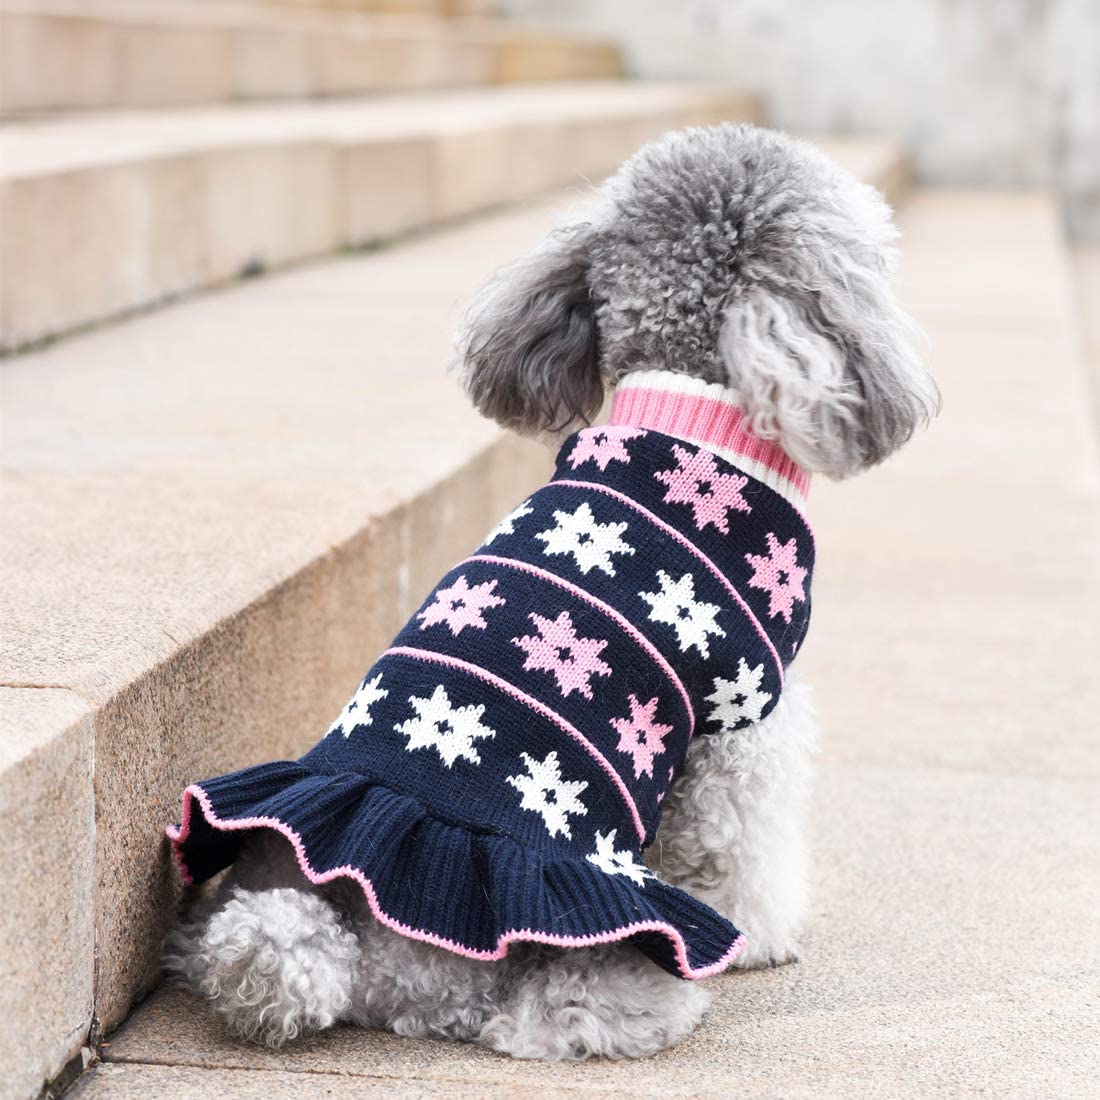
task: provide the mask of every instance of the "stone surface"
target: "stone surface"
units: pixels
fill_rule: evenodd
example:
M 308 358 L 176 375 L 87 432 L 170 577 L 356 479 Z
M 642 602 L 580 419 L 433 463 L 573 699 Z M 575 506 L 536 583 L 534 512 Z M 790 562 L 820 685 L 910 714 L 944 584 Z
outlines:
M 352 1079 L 336 1074 L 316 1073 L 303 1080 L 302 1075 L 280 1072 L 254 1072 L 205 1070 L 188 1067 L 103 1065 L 87 1075 L 69 1095 L 75 1100 L 175 1100 L 181 1097 L 231 1096 L 243 1100 L 311 1100 L 316 1097 L 360 1098 L 390 1097 L 402 1100 L 420 1100 L 425 1097 L 449 1097 L 458 1100 L 506 1100 L 515 1096 L 513 1087 L 462 1083 L 425 1082 L 421 1083 Z M 571 1089 L 540 1090 L 540 1097 L 577 1096 Z
M 755 108 L 746 98 L 706 86 L 583 83 L 471 90 L 366 100 L 101 114 L 14 123 L 0 130 L 0 269 L 15 274 L 0 281 L 0 350 L 18 347 L 178 294 L 349 246 L 362 245 L 558 187 L 604 176 L 640 143 L 671 127 L 726 118 L 751 119 Z
M 451 87 L 477 84 L 618 77 L 622 71 L 615 47 L 580 35 L 551 35 L 488 19 L 457 23 L 430 11 L 351 14 L 317 8 L 240 4 L 201 5 L 182 0 L 2 0 L 0 16 L 0 116 L 61 109 L 156 107 L 243 99 L 343 95 L 417 87 Z
M 93 733 L 89 707 L 73 692 L 53 687 L 19 688 L 0 686 L 0 835 L 0 874 L 4 900 L 0 913 L 0 1098 L 14 1100 L 36 1095 L 45 1080 L 74 1056 L 87 1038 L 93 1015 L 95 835 L 92 777 Z

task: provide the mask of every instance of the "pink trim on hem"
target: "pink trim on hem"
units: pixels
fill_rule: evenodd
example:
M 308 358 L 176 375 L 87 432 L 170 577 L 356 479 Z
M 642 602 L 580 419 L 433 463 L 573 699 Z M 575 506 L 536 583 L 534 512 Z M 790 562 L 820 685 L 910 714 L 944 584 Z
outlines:
M 526 562 L 494 555 L 476 554 L 466 559 L 467 562 L 484 562 L 512 568 L 541 578 L 560 587 L 586 602 L 609 617 L 625 632 L 634 639 L 661 668 L 680 694 L 689 718 L 689 738 L 694 736 L 695 715 L 686 689 L 680 679 L 656 646 L 618 611 L 571 582 L 547 570 Z
M 680 532 L 633 499 L 613 488 L 594 482 L 588 482 L 570 479 L 555 479 L 552 484 L 600 492 L 613 497 L 628 505 L 685 547 L 715 576 L 731 595 L 753 625 L 773 658 L 782 689 L 784 681 L 784 666 L 772 641 L 747 603 L 713 561 Z
M 646 828 L 633 798 L 621 777 L 604 755 L 578 730 L 564 718 L 551 708 L 488 670 L 459 658 L 435 652 L 407 646 L 394 646 L 386 650 L 381 656 L 400 655 L 428 663 L 435 663 L 460 669 L 491 684 L 547 718 L 580 744 L 608 775 L 619 792 L 632 818 L 639 840 L 644 843 L 646 836 Z
M 506 931 L 499 937 L 495 950 L 479 951 L 422 929 L 416 929 L 397 920 L 385 912 L 378 900 L 371 880 L 356 868 L 347 865 L 321 873 L 312 868 L 300 836 L 293 828 L 277 819 L 262 817 L 226 820 L 217 815 L 205 791 L 196 783 L 184 791 L 180 826 L 167 826 L 166 832 L 172 844 L 182 876 L 187 883 L 192 882 L 181 847 L 190 833 L 192 806 L 197 801 L 207 823 L 220 832 L 267 828 L 280 833 L 292 844 L 302 873 L 310 882 L 320 885 L 341 877 L 352 879 L 359 883 L 373 916 L 386 927 L 408 938 L 428 943 L 464 957 L 487 961 L 504 959 L 512 942 L 535 942 L 552 946 L 581 947 L 619 941 L 641 932 L 658 932 L 667 936 L 673 946 L 681 975 L 690 980 L 705 978 L 726 969 L 740 954 L 745 945 L 745 937 L 741 933 L 721 958 L 705 967 L 692 968 L 688 961 L 686 944 L 681 934 L 674 926 L 663 921 L 643 921 L 606 932 L 582 937 L 563 936 L 527 929 Z

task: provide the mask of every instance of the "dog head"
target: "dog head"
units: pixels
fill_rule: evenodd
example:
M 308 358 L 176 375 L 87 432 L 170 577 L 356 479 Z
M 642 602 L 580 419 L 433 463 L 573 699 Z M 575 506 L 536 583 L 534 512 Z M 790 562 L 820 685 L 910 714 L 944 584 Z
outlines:
M 482 413 L 523 432 L 559 431 L 592 417 L 601 407 L 605 386 L 632 371 L 661 369 L 687 374 L 732 387 L 756 435 L 777 442 L 802 467 L 840 478 L 879 462 L 901 446 L 938 408 L 938 392 L 916 354 L 915 328 L 897 304 L 891 286 L 897 235 L 887 206 L 875 189 L 858 183 L 816 148 L 771 131 L 733 124 L 672 133 L 640 149 L 605 186 L 593 220 L 562 230 L 493 278 L 471 308 L 460 342 L 467 390 Z

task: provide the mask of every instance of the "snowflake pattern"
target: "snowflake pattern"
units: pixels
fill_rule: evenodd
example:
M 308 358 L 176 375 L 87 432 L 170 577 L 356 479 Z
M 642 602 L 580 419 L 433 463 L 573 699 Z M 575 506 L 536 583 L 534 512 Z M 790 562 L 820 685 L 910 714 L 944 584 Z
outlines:
M 574 470 L 591 458 L 602 472 L 613 460 L 628 464 L 631 456 L 625 447 L 626 441 L 646 435 L 645 430 L 623 426 L 607 426 L 584 430 L 579 435 L 576 444 L 567 458 Z
M 769 618 L 781 614 L 786 622 L 790 624 L 794 601 L 805 601 L 804 581 L 808 571 L 797 563 L 798 550 L 795 538 L 790 538 L 787 543 L 781 544 L 774 533 L 768 532 L 766 536 L 769 549 L 768 555 L 745 554 L 745 559 L 755 571 L 748 583 L 752 587 L 766 591 L 769 595 Z
M 381 688 L 382 673 L 378 673 L 373 679 L 364 679 L 337 719 L 330 728 L 329 733 L 342 732 L 345 738 L 349 737 L 354 728 L 370 726 L 372 721 L 370 709 L 374 703 L 388 696 L 389 691 Z
M 748 481 L 747 477 L 719 472 L 713 455 L 708 451 L 701 449 L 695 453 L 674 444 L 672 449 L 678 465 L 676 469 L 658 472 L 653 476 L 668 487 L 663 502 L 691 505 L 696 526 L 701 531 L 710 523 L 723 534 L 729 534 L 728 514 L 731 510 L 748 513 L 752 509 L 741 493 Z
M 563 697 L 567 697 L 574 691 L 579 691 L 587 700 L 593 697 L 590 681 L 593 676 L 609 676 L 613 669 L 598 656 L 608 644 L 607 640 L 579 637 L 568 612 L 563 610 L 554 621 L 532 612 L 529 617 L 538 630 L 538 634 L 512 638 L 513 643 L 528 653 L 523 666 L 524 670 L 548 671 L 554 675 Z
M 635 549 L 620 537 L 629 525 L 626 521 L 601 524 L 597 522 L 588 503 L 584 502 L 573 512 L 554 510 L 554 516 L 557 525 L 533 536 L 545 543 L 544 555 L 551 556 L 569 554 L 573 556 L 581 573 L 586 575 L 595 567 L 609 576 L 615 576 L 612 554 L 634 555 Z
M 479 721 L 485 710 L 484 704 L 453 707 L 444 686 L 438 684 L 429 698 L 409 697 L 416 715 L 395 728 L 409 739 L 405 749 L 410 752 L 424 748 L 435 749 L 447 767 L 451 769 L 457 759 L 462 758 L 474 764 L 480 764 L 480 756 L 474 745 L 475 740 L 495 737 L 496 732 Z
M 496 578 L 470 587 L 464 575 L 460 575 L 450 587 L 437 590 L 435 602 L 416 616 L 421 622 L 421 631 L 432 625 L 445 622 L 455 637 L 467 627 L 484 629 L 488 626 L 483 613 L 490 608 L 504 605 L 506 601 L 492 592 L 497 584 Z
M 715 621 L 720 606 L 695 600 L 694 579 L 692 573 L 686 573 L 676 582 L 662 570 L 657 573 L 660 591 L 639 593 L 640 597 L 650 605 L 649 620 L 672 626 L 675 630 L 680 650 L 684 653 L 693 645 L 705 659 L 709 658 L 709 635 L 725 636 L 725 632 Z
M 506 782 L 521 792 L 521 809 L 539 813 L 542 817 L 550 836 L 563 835 L 571 840 L 570 816 L 586 816 L 587 808 L 578 797 L 589 785 L 583 781 L 569 781 L 562 778 L 556 751 L 551 751 L 541 762 L 524 752 L 520 754 L 527 768 L 527 773 L 507 777 Z
M 647 879 L 652 879 L 656 877 L 645 865 L 635 860 L 634 853 L 628 849 L 616 850 L 615 845 L 617 830 L 613 829 L 605 836 L 597 829 L 596 836 L 596 851 L 586 856 L 587 861 L 593 864 L 606 874 L 625 876 L 638 886 L 644 886 Z
M 488 546 L 498 537 L 515 533 L 515 524 L 524 517 L 532 513 L 534 510 L 529 499 L 519 505 L 503 518 L 499 522 L 489 533 L 482 544 Z
M 630 716 L 610 719 L 611 725 L 619 734 L 618 750 L 630 754 L 633 759 L 635 779 L 645 774 L 653 778 L 653 759 L 665 751 L 664 740 L 674 727 L 656 722 L 657 696 L 645 704 L 640 704 L 636 696 L 631 694 L 629 698 Z
M 728 680 L 720 677 L 714 678 L 714 692 L 706 697 L 706 701 L 714 704 L 707 720 L 720 723 L 722 732 L 728 732 L 745 723 L 754 723 L 760 720 L 764 708 L 772 699 L 771 695 L 760 690 L 764 673 L 763 662 L 755 668 L 750 668 L 744 658 L 739 658 L 736 679 Z

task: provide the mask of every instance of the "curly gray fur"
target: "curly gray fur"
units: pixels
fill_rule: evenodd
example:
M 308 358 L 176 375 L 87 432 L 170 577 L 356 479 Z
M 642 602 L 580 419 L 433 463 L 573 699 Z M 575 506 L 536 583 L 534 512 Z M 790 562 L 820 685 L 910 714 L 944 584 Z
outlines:
M 603 188 L 603 200 L 591 223 L 574 227 L 498 274 L 471 309 L 461 341 L 468 392 L 480 410 L 510 427 L 528 431 L 557 430 L 589 417 L 600 407 L 604 386 L 632 371 L 660 368 L 735 387 L 758 435 L 777 440 L 801 465 L 839 477 L 879 462 L 903 444 L 938 405 L 938 393 L 915 353 L 913 327 L 898 306 L 890 286 L 896 232 L 879 193 L 853 179 L 816 148 L 774 132 L 733 124 L 671 133 L 637 152 Z

